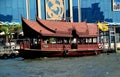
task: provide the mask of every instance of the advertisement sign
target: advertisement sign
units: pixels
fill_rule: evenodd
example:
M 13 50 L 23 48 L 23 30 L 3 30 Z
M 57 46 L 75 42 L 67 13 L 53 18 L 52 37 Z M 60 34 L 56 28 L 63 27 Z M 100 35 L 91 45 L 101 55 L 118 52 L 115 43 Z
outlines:
M 113 10 L 114 11 L 120 11 L 120 0 L 112 0 L 113 8 L 112 6 Z
M 46 19 L 49 20 L 61 20 L 63 18 L 64 12 L 64 1 L 62 0 L 45 0 L 46 2 L 45 1 L 46 5 Z

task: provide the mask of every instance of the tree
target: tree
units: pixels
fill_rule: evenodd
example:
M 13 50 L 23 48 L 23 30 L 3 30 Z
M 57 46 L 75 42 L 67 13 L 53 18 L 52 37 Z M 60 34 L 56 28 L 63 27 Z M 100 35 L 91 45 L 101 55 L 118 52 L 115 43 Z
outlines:
M 8 34 L 9 36 L 8 30 L 8 26 L 6 25 L 2 25 L 0 28 L 1 31 L 5 33 L 4 35 L 6 38 L 6 43 L 8 43 Z
M 20 24 L 14 24 L 16 25 L 12 24 L 14 25 L 2 25 L 0 26 L 0 30 L 5 33 L 4 35 L 6 38 L 6 44 L 9 42 L 8 40 L 10 35 L 10 40 L 11 38 L 11 34 L 14 33 L 19 32 L 17 31 L 22 30 L 22 25 Z

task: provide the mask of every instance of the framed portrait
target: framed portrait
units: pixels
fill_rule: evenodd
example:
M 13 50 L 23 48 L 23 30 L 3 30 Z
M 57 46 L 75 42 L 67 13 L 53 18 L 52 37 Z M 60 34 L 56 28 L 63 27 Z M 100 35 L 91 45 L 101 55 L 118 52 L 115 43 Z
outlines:
M 112 0 L 112 7 L 113 11 L 120 11 L 120 0 Z

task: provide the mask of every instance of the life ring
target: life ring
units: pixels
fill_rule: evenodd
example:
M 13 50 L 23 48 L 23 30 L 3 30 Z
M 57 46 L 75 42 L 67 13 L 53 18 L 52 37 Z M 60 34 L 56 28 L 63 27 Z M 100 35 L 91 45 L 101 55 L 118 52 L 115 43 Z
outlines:
M 14 50 L 15 48 L 15 46 L 13 46 L 12 45 L 11 50 Z
M 98 48 L 102 49 L 103 48 L 103 44 L 102 43 L 100 44 L 99 42 L 98 47 Z
M 64 54 L 69 54 L 69 51 L 68 50 L 64 50 Z

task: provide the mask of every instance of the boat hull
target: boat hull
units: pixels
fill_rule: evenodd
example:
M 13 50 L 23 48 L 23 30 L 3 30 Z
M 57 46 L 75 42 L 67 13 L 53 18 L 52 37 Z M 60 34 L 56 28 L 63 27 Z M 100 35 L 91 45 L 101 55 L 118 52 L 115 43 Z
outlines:
M 95 55 L 99 55 L 100 53 L 100 52 L 98 49 L 97 51 L 93 50 L 80 51 L 76 50 L 71 50 L 67 51 L 69 50 L 65 51 L 53 51 L 55 50 L 51 51 L 39 50 L 30 50 L 32 49 L 28 50 L 21 49 L 20 51 L 19 49 L 19 55 L 24 58 L 34 58 L 47 57 L 75 57 L 86 56 Z

